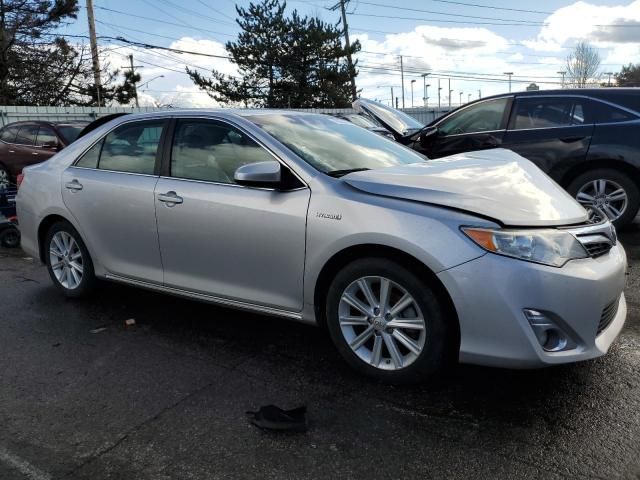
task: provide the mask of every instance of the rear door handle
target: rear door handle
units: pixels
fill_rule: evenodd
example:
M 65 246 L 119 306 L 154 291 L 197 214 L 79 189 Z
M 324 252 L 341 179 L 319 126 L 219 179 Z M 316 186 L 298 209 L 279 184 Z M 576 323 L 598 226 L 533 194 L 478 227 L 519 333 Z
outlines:
M 65 183 L 65 188 L 72 191 L 79 191 L 83 189 L 83 185 L 76 179 L 75 179 L 70 182 Z
M 566 137 L 560 138 L 561 141 L 565 143 L 569 143 L 576 142 L 582 140 L 586 138 L 585 136 L 569 136 L 571 137 Z
M 176 204 L 183 204 L 183 198 L 177 195 L 175 191 L 170 191 L 163 194 L 158 194 L 157 199 L 162 202 L 167 203 L 167 206 L 172 206 Z

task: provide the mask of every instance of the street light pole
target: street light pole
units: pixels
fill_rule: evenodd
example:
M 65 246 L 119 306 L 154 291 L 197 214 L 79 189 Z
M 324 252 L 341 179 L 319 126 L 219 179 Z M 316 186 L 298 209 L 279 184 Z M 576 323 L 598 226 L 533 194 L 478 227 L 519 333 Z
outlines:
M 565 88 L 565 77 L 566 71 L 558 71 L 557 73 L 561 75 L 562 77 L 561 84 L 561 88 Z
M 424 104 L 425 108 L 428 108 L 428 98 L 429 100 L 428 93 L 428 87 L 432 85 L 430 84 L 425 84 L 425 95 Z
M 459 94 L 459 104 L 462 105 L 462 99 L 463 91 L 460 91 Z
M 468 95 L 468 104 L 470 102 L 471 94 L 470 92 Z
M 145 86 L 152 82 L 153 81 L 159 78 L 164 78 L 164 75 L 158 75 L 138 86 L 140 89 Z
M 416 83 L 416 81 L 417 80 L 413 79 L 411 81 L 411 106 L 413 109 L 414 105 L 414 83 Z
M 440 110 L 441 106 L 441 91 L 442 89 L 440 85 L 440 78 L 438 78 L 438 107 Z
M 421 75 L 423 78 L 423 98 L 424 106 L 427 107 L 427 90 L 426 77 L 430 74 L 428 73 L 424 73 Z
M 509 94 L 511 91 L 511 80 L 513 73 L 514 72 L 503 72 L 504 74 L 508 76 L 509 82 Z

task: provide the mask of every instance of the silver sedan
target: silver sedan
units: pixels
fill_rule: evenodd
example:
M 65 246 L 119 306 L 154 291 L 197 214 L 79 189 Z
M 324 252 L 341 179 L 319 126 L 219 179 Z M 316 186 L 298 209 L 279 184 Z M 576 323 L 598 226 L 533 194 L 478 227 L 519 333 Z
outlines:
M 325 326 L 341 355 L 356 370 L 386 382 L 412 382 L 430 377 L 451 360 L 503 367 L 538 367 L 593 358 L 605 354 L 623 327 L 626 314 L 624 287 L 626 257 L 609 221 L 590 218 L 584 209 L 538 168 L 512 152 L 498 149 L 428 160 L 413 151 L 341 119 L 299 112 L 230 110 L 129 115 L 106 123 L 42 164 L 26 168 L 17 199 L 23 249 L 46 264 L 54 284 L 69 298 L 88 294 L 102 279 Z

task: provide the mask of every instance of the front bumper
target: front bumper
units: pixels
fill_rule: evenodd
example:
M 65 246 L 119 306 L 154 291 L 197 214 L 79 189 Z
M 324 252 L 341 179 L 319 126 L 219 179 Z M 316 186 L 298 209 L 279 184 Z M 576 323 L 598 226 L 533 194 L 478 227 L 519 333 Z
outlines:
M 591 359 L 605 354 L 622 329 L 626 316 L 626 304 L 623 291 L 626 271 L 626 255 L 622 245 L 618 244 L 602 257 L 570 261 L 562 268 L 549 267 L 487 253 L 481 257 L 438 274 L 453 300 L 460 323 L 461 344 L 459 358 L 461 362 L 509 368 L 532 368 Z M 548 352 L 543 349 L 523 312 L 524 308 L 551 312 L 559 318 L 576 343 L 571 349 L 558 352 Z M 598 335 L 598 327 L 603 310 L 614 301 L 618 302 L 617 312 L 608 327 Z

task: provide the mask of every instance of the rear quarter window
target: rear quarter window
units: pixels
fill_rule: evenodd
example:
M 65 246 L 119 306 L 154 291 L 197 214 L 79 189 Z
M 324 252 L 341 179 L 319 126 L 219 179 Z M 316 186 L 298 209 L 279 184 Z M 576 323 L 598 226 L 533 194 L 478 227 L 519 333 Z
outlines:
M 637 120 L 639 117 L 629 112 L 617 107 L 599 102 L 597 102 L 596 111 L 596 123 L 616 123 Z

